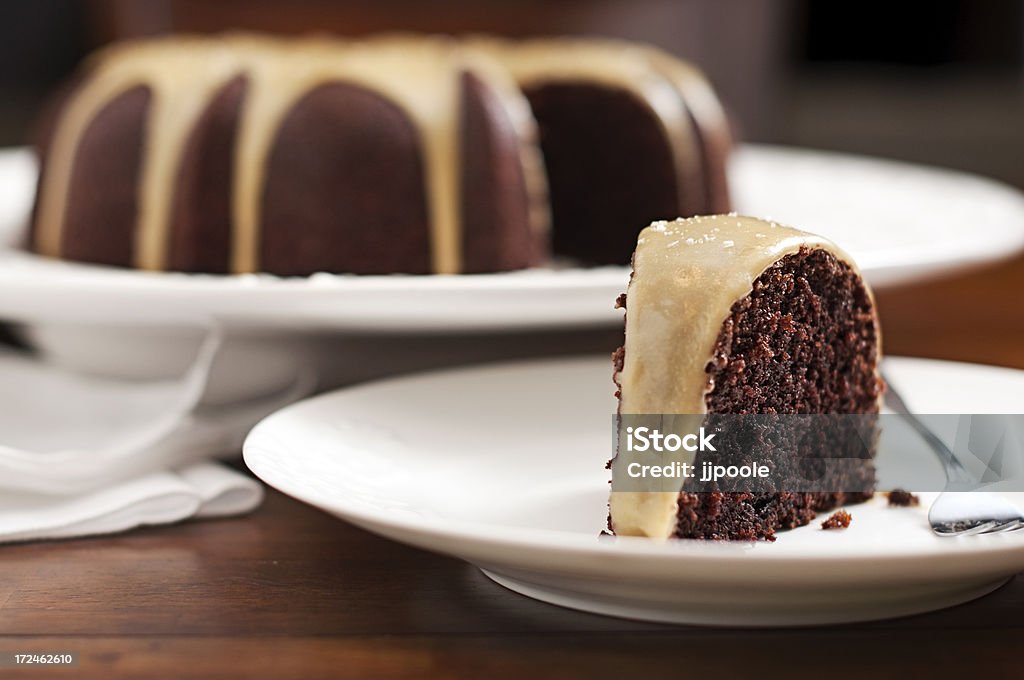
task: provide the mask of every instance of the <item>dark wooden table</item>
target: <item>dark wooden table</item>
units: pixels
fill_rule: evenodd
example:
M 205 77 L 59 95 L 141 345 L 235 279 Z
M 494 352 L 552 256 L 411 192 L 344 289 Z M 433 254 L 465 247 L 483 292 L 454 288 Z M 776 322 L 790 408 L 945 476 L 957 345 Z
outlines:
M 41 650 L 77 652 L 77 669 L 27 670 L 0 669 L 0 677 L 87 676 L 106 678 L 208 677 L 291 678 L 344 677 L 373 678 L 633 678 L 645 673 L 696 678 L 732 678 L 753 670 L 761 677 L 978 677 L 1024 677 L 1024 576 L 978 601 L 940 612 L 877 623 L 802 629 L 752 630 L 657 626 L 589 615 L 535 602 L 503 590 L 466 564 L 378 538 L 278 494 L 270 493 L 266 503 L 251 516 L 144 530 L 114 537 L 0 547 L 0 651 Z M 889 353 L 985 362 L 1024 368 L 1024 258 L 992 268 L 942 281 L 878 292 Z

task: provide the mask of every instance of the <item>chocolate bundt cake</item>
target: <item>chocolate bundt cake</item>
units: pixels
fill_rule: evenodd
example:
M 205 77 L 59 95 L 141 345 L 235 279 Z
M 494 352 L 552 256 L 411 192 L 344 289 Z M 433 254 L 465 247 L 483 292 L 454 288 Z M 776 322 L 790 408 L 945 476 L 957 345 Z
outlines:
M 44 255 L 140 269 L 222 273 L 267 272 L 301 276 L 318 271 L 364 273 L 450 273 L 507 270 L 534 265 L 544 258 L 546 233 L 542 175 L 528 105 L 504 70 L 488 58 L 442 38 L 387 38 L 353 44 L 324 39 L 283 40 L 243 35 L 212 38 L 172 38 L 116 45 L 95 56 L 61 112 L 45 151 L 35 223 L 34 248 Z
M 620 304 L 626 307 L 625 342 L 613 356 L 620 414 L 683 414 L 709 421 L 748 414 L 859 414 L 872 426 L 884 387 L 879 375 L 880 334 L 871 294 L 851 259 L 824 238 L 762 220 L 730 214 L 653 223 L 640 234 L 634 257 L 632 278 Z M 614 490 L 622 452 L 612 462 L 613 474 L 609 526 L 618 535 L 719 539 L 773 539 L 775 531 L 807 524 L 819 512 L 870 498 L 875 480 L 869 440 L 866 454 L 815 490 L 707 490 L 687 481 L 671 487 L 676 490 Z M 857 456 L 841 447 L 828 456 Z M 824 441 L 825 448 L 839 447 L 834 441 Z
M 94 55 L 65 94 L 40 143 L 41 173 L 31 237 L 32 248 L 41 255 L 122 267 L 208 273 L 466 273 L 511 270 L 544 263 L 551 255 L 550 212 L 555 210 L 554 252 L 592 263 L 626 263 L 639 225 L 665 214 L 687 214 L 726 209 L 724 165 L 729 139 L 714 94 L 688 66 L 650 49 L 617 44 L 550 41 L 520 45 L 430 37 L 394 36 L 357 41 L 230 36 L 176 37 L 117 44 Z M 649 171 L 625 174 L 623 168 L 642 156 Z M 543 160 L 537 138 L 537 118 L 543 127 Z

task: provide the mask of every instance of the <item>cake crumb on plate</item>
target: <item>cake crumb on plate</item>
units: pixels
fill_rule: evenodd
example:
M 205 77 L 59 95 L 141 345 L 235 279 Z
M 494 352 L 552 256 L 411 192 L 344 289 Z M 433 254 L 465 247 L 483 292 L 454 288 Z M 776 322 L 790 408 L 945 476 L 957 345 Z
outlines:
M 840 509 L 832 514 L 822 523 L 821 527 L 823 530 L 838 529 L 844 529 L 849 527 L 852 517 L 847 511 Z
M 903 489 L 894 489 L 886 494 L 888 499 L 888 507 L 906 507 L 917 506 L 921 503 L 918 496 Z

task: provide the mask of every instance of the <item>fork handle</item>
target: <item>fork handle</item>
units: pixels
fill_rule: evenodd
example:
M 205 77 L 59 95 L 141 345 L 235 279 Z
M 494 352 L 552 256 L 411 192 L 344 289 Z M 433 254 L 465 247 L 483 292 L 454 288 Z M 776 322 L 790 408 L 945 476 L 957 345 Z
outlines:
M 897 414 L 901 416 L 925 441 L 942 462 L 947 478 L 947 491 L 965 491 L 975 489 L 977 484 L 944 441 L 940 438 L 915 415 L 911 412 L 897 390 L 883 374 L 883 378 L 887 384 L 884 399 L 886 405 Z

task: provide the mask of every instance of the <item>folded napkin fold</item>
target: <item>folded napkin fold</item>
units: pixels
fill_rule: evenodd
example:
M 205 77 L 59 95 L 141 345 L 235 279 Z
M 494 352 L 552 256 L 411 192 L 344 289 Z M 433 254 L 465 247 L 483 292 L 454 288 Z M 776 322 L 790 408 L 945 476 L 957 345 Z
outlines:
M 5 493 L 0 500 L 0 542 L 54 538 L 62 538 L 119 532 L 140 526 L 171 523 L 194 517 L 213 517 L 245 513 L 259 505 L 264 492 L 258 482 L 223 465 L 207 463 L 197 463 L 173 472 L 154 472 L 112 484 L 101 489 L 80 494 L 55 496 L 26 493 Z
M 202 403 L 208 377 L 222 343 L 221 332 L 212 329 L 200 345 L 190 368 L 176 381 L 137 382 L 79 375 L 62 370 L 15 350 L 0 350 L 0 542 L 81 536 L 116 532 L 140 526 L 174 522 L 194 517 L 215 517 L 247 512 L 257 507 L 263 496 L 262 486 L 251 477 L 210 459 L 225 455 L 237 455 L 246 432 L 262 417 L 310 393 L 315 385 L 311 370 L 297 370 L 293 380 L 273 391 L 239 403 L 213 406 Z

